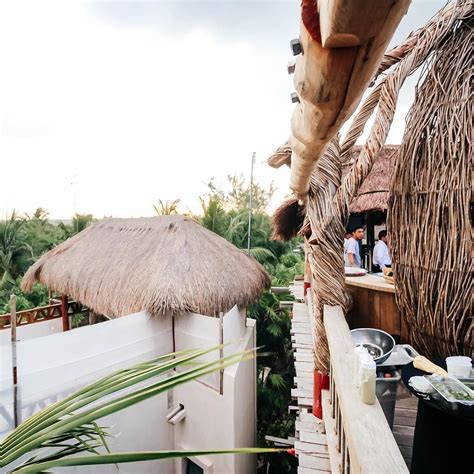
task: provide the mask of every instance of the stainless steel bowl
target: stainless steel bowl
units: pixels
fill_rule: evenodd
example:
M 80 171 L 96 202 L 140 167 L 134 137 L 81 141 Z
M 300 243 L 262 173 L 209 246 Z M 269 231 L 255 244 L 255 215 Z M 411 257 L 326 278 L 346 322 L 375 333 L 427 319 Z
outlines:
M 376 364 L 381 364 L 389 357 L 395 346 L 395 340 L 391 335 L 382 330 L 371 328 L 360 328 L 351 330 L 352 338 L 356 346 L 358 345 L 362 345 L 367 348 L 367 349 L 372 356 Z

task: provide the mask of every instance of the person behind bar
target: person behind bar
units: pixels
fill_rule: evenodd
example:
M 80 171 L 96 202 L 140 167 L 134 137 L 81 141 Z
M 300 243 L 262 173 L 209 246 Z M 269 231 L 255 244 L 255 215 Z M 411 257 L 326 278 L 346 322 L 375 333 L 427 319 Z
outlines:
M 378 241 L 374 247 L 373 251 L 372 272 L 382 272 L 384 267 L 391 267 L 391 258 L 389 253 L 388 244 L 388 238 L 386 230 L 381 230 L 378 235 Z
M 363 239 L 364 235 L 364 229 L 361 227 L 355 229 L 352 233 L 352 237 L 348 239 L 347 245 L 345 247 L 344 258 L 345 266 L 350 267 L 361 267 L 361 263 L 360 248 L 359 242 Z
M 344 235 L 344 254 L 345 254 L 349 240 L 352 236 L 352 232 L 350 232 L 347 228 Z

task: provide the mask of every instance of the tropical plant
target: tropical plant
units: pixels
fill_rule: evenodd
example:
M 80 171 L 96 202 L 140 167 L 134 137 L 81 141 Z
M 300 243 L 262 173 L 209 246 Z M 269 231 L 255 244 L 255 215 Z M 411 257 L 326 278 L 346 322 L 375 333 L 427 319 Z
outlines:
M 254 357 L 254 350 L 247 351 L 205 363 L 199 362 L 198 358 L 218 348 L 214 347 L 206 350 L 190 350 L 164 355 L 149 361 L 138 364 L 131 368 L 118 371 L 87 386 L 61 401 L 51 405 L 37 413 L 18 426 L 0 445 L 0 469 L 9 466 L 9 472 L 22 473 L 36 473 L 59 467 L 155 460 L 203 454 L 276 452 L 281 450 L 254 448 L 245 448 L 224 450 L 190 451 L 166 451 L 123 453 L 111 453 L 107 441 L 107 429 L 98 425 L 97 420 L 127 408 L 177 386 L 226 367 L 237 362 Z M 15 464 L 27 454 L 34 454 L 19 466 Z M 191 367 L 181 373 L 173 370 L 179 367 Z M 168 377 L 162 377 L 166 374 L 173 374 Z M 86 453 L 86 456 L 77 456 Z
M 153 207 L 155 211 L 158 216 L 171 215 L 179 214 L 178 213 L 178 207 L 180 200 L 181 199 L 176 199 L 173 201 L 163 201 L 159 200 L 158 205 L 153 205 Z
M 79 214 L 77 213 L 73 216 L 71 224 L 66 224 L 62 222 L 59 223 L 58 226 L 64 233 L 64 240 L 82 231 L 95 221 L 93 214 Z
M 21 236 L 22 229 L 25 223 L 25 219 L 19 216 L 13 211 L 10 217 L 0 223 L 0 290 L 9 285 L 11 286 L 15 284 L 15 280 L 27 262 L 31 262 L 32 253 L 30 248 Z

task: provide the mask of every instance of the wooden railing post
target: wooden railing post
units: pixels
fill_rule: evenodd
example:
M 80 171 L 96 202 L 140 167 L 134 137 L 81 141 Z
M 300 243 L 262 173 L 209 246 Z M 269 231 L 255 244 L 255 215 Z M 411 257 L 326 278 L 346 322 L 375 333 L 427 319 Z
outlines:
M 70 329 L 69 319 L 68 302 L 68 296 L 66 295 L 61 295 L 61 315 L 62 319 L 63 331 L 69 331 Z
M 10 297 L 10 315 L 11 337 L 12 365 L 13 389 L 13 407 L 14 425 L 15 429 L 19 424 L 18 395 L 17 363 L 17 330 L 16 332 L 17 326 L 16 301 L 16 295 L 12 294 Z

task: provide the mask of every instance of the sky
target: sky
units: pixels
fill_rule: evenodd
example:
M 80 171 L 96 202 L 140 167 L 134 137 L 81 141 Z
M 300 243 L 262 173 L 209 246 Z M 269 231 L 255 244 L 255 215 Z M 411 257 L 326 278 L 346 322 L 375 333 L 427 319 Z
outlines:
M 150 1 L 0 0 L 0 171 L 0 219 L 14 210 L 29 213 L 42 206 L 54 219 L 69 218 L 76 212 L 119 217 L 154 215 L 153 203 L 181 199 L 180 211 L 200 212 L 198 196 L 204 195 L 211 177 L 225 189 L 229 173 L 250 176 L 251 154 L 256 151 L 255 180 L 266 187 L 272 180 L 279 187 L 270 207 L 275 207 L 288 192 L 289 172 L 287 167 L 275 171 L 264 163 L 277 146 L 284 143 L 290 132 L 292 78 L 287 75 L 286 64 L 291 58 L 289 42 L 299 34 L 299 1 Z M 412 0 L 412 4 L 390 44 L 398 44 L 413 30 L 422 26 L 445 3 L 439 0 Z M 388 143 L 399 143 L 403 135 L 405 116 L 412 100 L 416 78 L 412 78 L 402 92 Z

